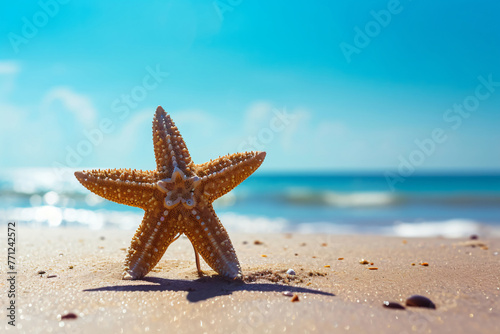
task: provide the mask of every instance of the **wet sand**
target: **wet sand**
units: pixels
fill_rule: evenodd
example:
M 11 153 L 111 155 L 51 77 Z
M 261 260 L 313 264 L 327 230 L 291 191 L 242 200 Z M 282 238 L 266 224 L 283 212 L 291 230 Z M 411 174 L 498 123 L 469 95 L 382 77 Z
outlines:
M 310 332 L 395 333 L 499 333 L 500 326 L 500 239 L 480 238 L 476 240 L 431 238 L 408 239 L 374 236 L 346 236 L 287 234 L 258 235 L 230 234 L 246 277 L 244 282 L 229 282 L 215 276 L 204 262 L 202 266 L 208 276 L 201 279 L 197 277 L 193 250 L 188 240 L 183 237 L 171 245 L 157 267 L 141 281 L 121 281 L 122 265 L 133 231 L 113 230 L 94 231 L 64 228 L 54 229 L 32 229 L 18 226 L 16 255 L 18 266 L 16 293 L 16 331 L 34 333 L 60 332 L 77 333 L 141 333 L 145 332 L 200 333 L 306 333 Z M 415 294 L 426 296 L 434 302 L 436 309 L 408 307 L 404 310 L 388 309 L 383 306 L 384 300 L 404 304 L 406 299 Z M 6 279 L 1 280 L 2 329 L 13 330 L 4 314 L 8 304 Z M 292 296 L 283 295 L 288 290 L 299 300 L 292 303 Z M 286 275 L 287 269 L 293 269 L 297 275 Z M 359 264 L 364 258 L 369 264 Z

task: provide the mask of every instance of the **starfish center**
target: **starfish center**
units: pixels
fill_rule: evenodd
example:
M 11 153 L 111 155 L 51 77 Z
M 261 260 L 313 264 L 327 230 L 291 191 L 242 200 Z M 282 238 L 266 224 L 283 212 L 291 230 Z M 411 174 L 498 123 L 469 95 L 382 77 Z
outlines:
M 180 203 L 185 207 L 189 209 L 193 208 L 196 204 L 194 193 L 200 181 L 199 177 L 195 176 L 191 177 L 186 177 L 182 171 L 176 167 L 171 178 L 164 179 L 157 182 L 157 186 L 162 192 L 166 193 L 164 204 L 167 209 L 172 209 Z

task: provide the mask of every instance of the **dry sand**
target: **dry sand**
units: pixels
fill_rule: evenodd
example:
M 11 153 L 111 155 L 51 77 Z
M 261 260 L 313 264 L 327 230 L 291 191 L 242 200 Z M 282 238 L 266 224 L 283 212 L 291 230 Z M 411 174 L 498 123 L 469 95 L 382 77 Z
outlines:
M 463 240 L 434 238 L 422 239 L 408 239 L 373 236 L 286 235 L 261 235 L 235 234 L 231 235 L 245 275 L 251 276 L 244 282 L 229 282 L 216 277 L 197 278 L 192 247 L 187 239 L 181 238 L 170 247 L 159 264 L 143 281 L 120 281 L 122 263 L 133 232 L 120 230 L 34 229 L 19 227 L 16 254 L 18 265 L 16 305 L 16 330 L 28 333 L 66 332 L 71 333 L 136 333 L 151 332 L 174 333 L 278 333 L 341 332 L 364 333 L 500 333 L 500 239 Z M 404 304 L 405 299 L 414 294 L 427 295 L 436 305 L 436 309 L 414 308 L 396 310 L 383 307 L 383 301 L 394 301 Z M 1 280 L 2 329 L 14 330 L 4 315 L 7 305 L 6 279 Z M 296 293 L 300 301 L 294 302 L 283 294 L 284 290 Z M 282 273 L 291 267 L 297 274 L 291 277 Z M 359 264 L 361 258 L 373 262 L 374 266 Z M 69 313 L 76 314 L 76 319 L 60 319 Z M 215 274 L 203 263 L 208 275 Z M 2 260 L 3 274 L 6 267 Z

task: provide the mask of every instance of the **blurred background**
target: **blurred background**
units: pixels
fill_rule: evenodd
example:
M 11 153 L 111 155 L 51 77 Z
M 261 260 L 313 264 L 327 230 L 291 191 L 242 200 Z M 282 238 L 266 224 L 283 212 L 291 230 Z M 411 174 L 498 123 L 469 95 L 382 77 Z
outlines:
M 151 131 L 152 118 L 156 107 L 161 104 L 176 122 L 196 163 L 237 151 L 262 150 L 268 152 L 265 162 L 254 175 L 215 204 L 222 221 L 230 230 L 281 232 L 373 233 L 409 236 L 464 236 L 472 234 L 500 235 L 500 37 L 499 4 L 489 1 L 373 1 L 354 4 L 350 1 L 284 1 L 262 2 L 235 0 L 122 2 L 44 0 L 0 5 L 0 219 L 45 226 L 72 226 L 136 228 L 142 217 L 141 210 L 105 201 L 89 193 L 73 176 L 73 171 L 89 168 L 155 168 Z

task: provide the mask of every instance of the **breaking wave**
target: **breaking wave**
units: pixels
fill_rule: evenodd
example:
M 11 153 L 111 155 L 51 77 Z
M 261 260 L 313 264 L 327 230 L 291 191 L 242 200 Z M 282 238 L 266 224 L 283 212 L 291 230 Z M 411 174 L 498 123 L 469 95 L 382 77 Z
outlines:
M 218 214 L 222 222 L 231 233 L 237 232 L 246 233 L 294 233 L 347 235 L 362 234 L 369 234 L 404 237 L 408 238 L 417 237 L 430 237 L 463 238 L 474 234 L 492 237 L 500 237 L 500 226 L 487 225 L 473 220 L 463 219 L 456 219 L 441 221 L 398 222 L 391 224 L 362 225 L 354 223 L 336 223 L 324 221 L 294 222 L 282 217 L 272 218 L 261 216 L 251 216 L 230 212 Z M 116 228 L 130 230 L 136 229 L 142 220 L 143 213 L 123 212 L 104 210 L 93 210 L 66 208 L 60 208 L 53 206 L 38 206 L 40 207 L 5 209 L 0 209 L 0 223 L 11 221 L 16 221 L 30 227 L 82 227 L 96 230 L 106 228 Z
M 344 193 L 328 191 L 315 191 L 304 189 L 291 189 L 283 194 L 284 199 L 292 203 L 303 205 L 323 205 L 337 207 L 363 207 L 386 206 L 395 205 L 403 201 L 403 197 L 387 192 L 352 192 Z
M 213 204 L 221 220 L 229 230 L 252 233 L 279 233 L 284 232 L 350 234 L 378 234 L 411 237 L 441 236 L 454 237 L 488 233 L 497 235 L 500 224 L 500 177 L 485 177 L 477 176 L 446 179 L 435 177 L 417 179 L 403 190 L 392 192 L 388 190 L 383 177 L 337 176 L 336 177 L 285 176 L 254 176 Z M 141 221 L 143 214 L 142 210 L 107 201 L 91 193 L 79 184 L 71 171 L 61 177 L 49 169 L 21 169 L 0 172 L 0 222 L 15 221 L 28 225 L 57 227 L 70 226 L 95 229 L 108 228 L 136 229 Z

